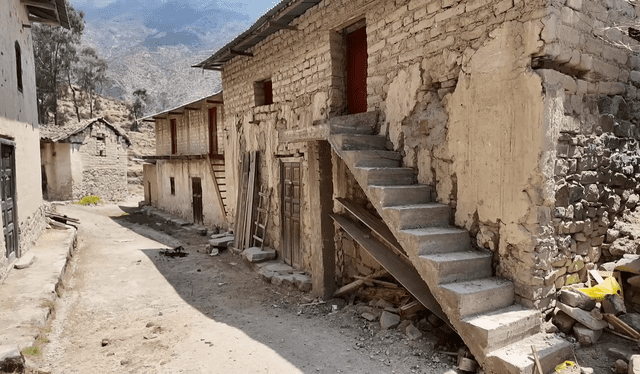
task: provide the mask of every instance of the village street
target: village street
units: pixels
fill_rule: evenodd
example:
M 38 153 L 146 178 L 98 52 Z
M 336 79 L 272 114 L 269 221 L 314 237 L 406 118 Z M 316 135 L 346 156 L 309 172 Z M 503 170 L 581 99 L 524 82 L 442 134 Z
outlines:
M 153 221 L 132 204 L 131 207 L 110 205 L 87 207 L 68 205 L 58 208 L 59 212 L 81 220 L 78 235 L 78 248 L 66 276 L 64 289 L 55 307 L 55 314 L 46 335 L 49 342 L 43 346 L 43 355 L 32 359 L 38 366 L 53 373 L 389 373 L 445 373 L 455 363 L 445 354 L 435 353 L 435 349 L 447 349 L 440 343 L 448 338 L 439 328 L 412 342 L 399 330 L 380 331 L 379 322 L 368 322 L 361 318 L 357 306 L 346 306 L 341 300 L 319 305 L 301 306 L 316 301 L 308 294 L 267 284 L 236 256 L 226 251 L 213 258 L 204 252 L 207 237 L 183 229 L 179 230 Z M 172 258 L 161 255 L 159 251 L 182 244 L 189 256 Z

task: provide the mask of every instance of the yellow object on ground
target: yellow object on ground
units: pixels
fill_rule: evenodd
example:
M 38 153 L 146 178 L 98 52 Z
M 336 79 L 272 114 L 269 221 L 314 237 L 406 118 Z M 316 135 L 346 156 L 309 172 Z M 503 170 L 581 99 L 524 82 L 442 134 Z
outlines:
M 569 366 L 574 367 L 575 367 L 575 363 L 571 361 L 565 361 L 565 362 L 561 364 L 556 366 L 555 369 L 556 372 L 560 372 L 568 368 Z
M 617 281 L 614 277 L 610 277 L 605 279 L 603 283 L 590 288 L 582 288 L 578 290 L 586 294 L 593 299 L 597 301 L 602 301 L 605 295 L 610 294 L 617 294 L 621 290 L 620 286 Z

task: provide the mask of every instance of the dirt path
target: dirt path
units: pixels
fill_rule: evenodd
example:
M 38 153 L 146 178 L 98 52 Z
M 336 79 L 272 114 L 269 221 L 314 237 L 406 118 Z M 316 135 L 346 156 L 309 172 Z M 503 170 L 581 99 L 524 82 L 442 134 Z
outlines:
M 43 353 L 35 362 L 53 373 L 382 373 L 442 373 L 452 368 L 453 359 L 434 350 L 453 350 L 447 334 L 423 321 L 419 325 L 424 335 L 420 340 L 411 341 L 399 330 L 380 331 L 378 322 L 368 322 L 360 317 L 364 305 L 344 306 L 345 301 L 337 300 L 324 305 L 300 306 L 314 301 L 309 295 L 265 283 L 238 258 L 227 252 L 213 258 L 205 253 L 206 238 L 153 221 L 138 212 L 137 208 L 112 206 L 86 207 L 68 205 L 58 209 L 63 213 L 80 219 L 78 251 L 71 264 L 63 294 L 56 307 L 56 312 Z M 160 254 L 161 250 L 179 245 L 185 246 L 189 256 L 182 258 L 169 258 Z

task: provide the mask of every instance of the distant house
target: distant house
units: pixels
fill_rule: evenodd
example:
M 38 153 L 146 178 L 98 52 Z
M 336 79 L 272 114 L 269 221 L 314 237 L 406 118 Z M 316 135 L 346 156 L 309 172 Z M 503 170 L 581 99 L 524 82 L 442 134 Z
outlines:
M 69 28 L 64 0 L 57 0 L 53 2 L 8 0 L 0 2 L 0 67 L 3 76 L 0 82 L 0 179 L 3 187 L 0 191 L 0 222 L 2 222 L 3 234 L 0 239 L 0 258 L 0 280 L 4 279 L 13 261 L 27 252 L 41 233 L 45 226 L 39 168 L 40 163 L 38 150 L 39 138 L 36 99 L 36 88 L 32 36 L 29 28 L 32 22 L 36 22 Z
M 128 194 L 127 185 L 127 172 L 128 160 L 127 149 L 131 142 L 122 130 L 102 118 L 96 118 L 68 126 L 62 127 L 51 126 L 41 129 L 40 151 L 41 155 L 43 193 L 45 198 L 51 200 L 76 200 L 86 196 L 95 195 L 107 201 L 119 201 L 125 199 Z
M 172 213 L 192 222 L 209 226 L 227 227 L 227 202 L 225 164 L 224 150 L 221 146 L 224 136 L 217 125 L 223 122 L 223 98 L 222 91 L 214 94 L 174 108 L 147 117 L 142 120 L 155 123 L 156 145 L 156 155 L 143 157 L 150 163 L 144 166 L 143 182 L 145 191 L 145 201 L 153 206 Z

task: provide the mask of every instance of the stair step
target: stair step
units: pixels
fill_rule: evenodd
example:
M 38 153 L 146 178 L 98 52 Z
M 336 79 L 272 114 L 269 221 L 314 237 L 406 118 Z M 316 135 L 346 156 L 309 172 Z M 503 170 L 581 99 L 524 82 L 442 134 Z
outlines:
M 567 341 L 554 334 L 546 334 L 540 333 L 516 342 L 512 344 L 489 353 L 485 360 L 485 366 L 491 368 L 492 372 L 508 374 L 527 374 L 534 373 L 534 361 L 531 346 L 535 347 L 544 373 L 548 373 L 552 371 L 554 367 L 573 355 L 573 349 L 571 344 Z
M 419 257 L 430 267 L 429 275 L 432 276 L 436 284 L 458 282 L 490 277 L 492 273 L 491 261 L 493 256 L 491 252 L 484 252 L 468 250 L 469 251 L 423 255 Z
M 416 184 L 412 185 L 376 186 L 368 187 L 383 207 L 399 205 L 424 204 L 432 202 L 431 196 L 432 192 L 432 186 Z
M 476 342 L 486 355 L 489 351 L 493 351 L 540 332 L 541 328 L 540 326 L 541 316 L 538 310 L 525 308 L 520 305 L 515 305 L 488 313 L 467 318 L 463 321 L 468 325 L 467 330 L 472 341 Z
M 348 134 L 338 134 L 330 136 L 340 150 L 386 150 L 386 137 L 377 135 Z
M 369 128 L 371 132 L 375 127 L 377 122 L 379 113 L 376 111 L 369 111 L 367 112 L 347 115 L 329 118 L 326 122 L 335 130 L 346 129 L 350 134 L 352 129 L 357 128 Z M 337 130 L 335 133 L 339 133 Z
M 347 162 L 347 163 L 356 167 L 400 167 L 401 163 L 402 157 L 398 152 L 382 150 L 352 150 L 352 151 L 343 151 L 343 157 Z
M 469 233 L 465 230 L 452 227 L 430 227 L 414 229 L 403 230 L 398 234 L 411 243 L 411 246 L 417 249 L 418 255 L 463 251 L 470 248 L 470 240 Z
M 427 204 L 419 204 L 396 206 L 387 207 L 383 208 L 383 212 L 390 218 L 389 226 L 398 228 L 400 230 L 424 227 L 445 226 L 449 225 L 450 215 L 450 208 L 448 205 L 433 203 Z
M 514 298 L 514 286 L 512 282 L 504 279 L 496 278 L 485 278 L 470 281 L 445 284 L 440 286 L 445 304 L 453 308 L 453 312 L 461 318 L 494 310 L 504 308 L 513 304 Z
M 386 185 L 393 185 L 397 184 L 406 185 L 414 183 L 415 179 L 415 174 L 414 169 L 398 167 L 397 168 L 387 167 L 378 168 L 374 167 L 359 167 L 354 170 L 356 174 L 358 174 L 363 178 L 358 178 L 367 185 L 375 185 L 379 186 Z

